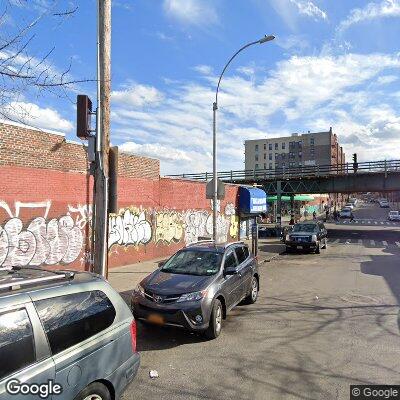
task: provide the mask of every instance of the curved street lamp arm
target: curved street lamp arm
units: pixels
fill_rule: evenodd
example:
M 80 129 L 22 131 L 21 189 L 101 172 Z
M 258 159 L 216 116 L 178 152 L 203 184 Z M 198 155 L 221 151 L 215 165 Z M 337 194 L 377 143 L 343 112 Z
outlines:
M 219 78 L 216 91 L 215 104 L 216 110 L 217 108 L 217 104 L 219 89 L 221 80 L 224 73 L 227 68 L 234 58 L 242 51 L 248 47 L 255 44 L 259 44 L 260 42 L 260 40 L 258 40 L 247 44 L 238 50 L 229 60 L 222 71 L 222 72 Z

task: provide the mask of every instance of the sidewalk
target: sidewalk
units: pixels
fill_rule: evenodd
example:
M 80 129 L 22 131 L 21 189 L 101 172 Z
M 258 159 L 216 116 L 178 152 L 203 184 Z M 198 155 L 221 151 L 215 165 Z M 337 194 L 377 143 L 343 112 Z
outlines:
M 110 269 L 108 279 L 111 285 L 127 300 L 129 300 L 130 295 L 140 281 L 148 275 L 158 268 L 158 262 L 169 257 L 164 257 L 157 259 Z M 259 239 L 259 251 L 258 258 L 259 266 L 262 267 L 264 263 L 269 261 L 274 258 L 286 248 L 278 238 L 268 238 L 266 239 Z M 249 247 L 251 250 L 251 241 L 245 240 Z

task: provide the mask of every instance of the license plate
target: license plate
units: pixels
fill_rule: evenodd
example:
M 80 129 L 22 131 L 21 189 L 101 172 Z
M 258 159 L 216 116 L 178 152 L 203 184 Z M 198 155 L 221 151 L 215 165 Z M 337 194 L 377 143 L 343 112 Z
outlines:
M 299 245 L 298 244 L 297 249 L 303 249 L 303 246 Z
M 161 315 L 155 314 L 150 314 L 147 319 L 150 322 L 155 324 L 162 325 L 164 324 L 164 319 Z

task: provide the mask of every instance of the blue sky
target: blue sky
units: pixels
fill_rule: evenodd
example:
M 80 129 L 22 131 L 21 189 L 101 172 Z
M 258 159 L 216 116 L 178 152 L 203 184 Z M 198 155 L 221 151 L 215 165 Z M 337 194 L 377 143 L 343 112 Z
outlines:
M 276 41 L 251 47 L 239 55 L 231 65 L 222 81 L 218 117 L 219 153 L 219 170 L 243 169 L 244 153 L 243 140 L 286 135 L 295 132 L 328 130 L 332 125 L 350 160 L 350 154 L 357 151 L 360 160 L 397 159 L 400 142 L 400 87 L 399 74 L 400 0 L 238 0 L 113 0 L 112 16 L 112 143 L 124 150 L 160 158 L 163 174 L 211 170 L 212 106 L 217 78 L 226 61 L 238 48 L 267 34 L 276 34 Z M 35 36 L 27 48 L 26 53 L 39 59 L 55 45 L 55 49 L 46 61 L 55 71 L 62 71 L 71 63 L 70 77 L 74 79 L 96 78 L 96 1 L 9 0 L 7 15 L 1 22 L 3 32 L 11 32 L 40 15 L 41 19 L 34 29 Z M 77 93 L 88 93 L 95 102 L 95 87 L 91 82 L 70 87 L 65 96 L 26 91 L 12 100 L 13 110 L 18 106 L 29 112 L 24 117 L 26 122 L 38 127 L 64 131 L 68 139 L 75 139 L 75 111 L 73 100 Z M 53 17 L 54 11 L 70 10 L 78 6 L 77 10 L 70 18 Z

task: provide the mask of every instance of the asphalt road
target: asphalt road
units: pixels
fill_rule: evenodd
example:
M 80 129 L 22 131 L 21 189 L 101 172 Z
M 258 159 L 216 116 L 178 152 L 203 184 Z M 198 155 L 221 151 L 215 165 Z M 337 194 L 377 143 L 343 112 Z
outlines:
M 328 224 L 330 242 L 327 250 L 322 250 L 321 254 L 283 254 L 274 261 L 261 265 L 262 276 L 260 296 L 255 305 L 236 307 L 224 322 L 222 335 L 215 341 L 205 341 L 201 337 L 172 328 L 140 327 L 138 334 L 138 345 L 142 358 L 140 372 L 125 394 L 123 399 L 186 399 L 317 399 L 349 399 L 349 384 L 400 384 L 399 304 L 400 296 L 400 247 L 395 244 L 400 241 L 400 226 L 390 225 L 377 226 Z M 356 218 L 373 218 L 380 221 L 386 219 L 388 210 L 381 210 L 377 206 L 369 205 L 355 210 Z M 151 369 L 158 370 L 159 378 L 151 380 L 148 374 Z

